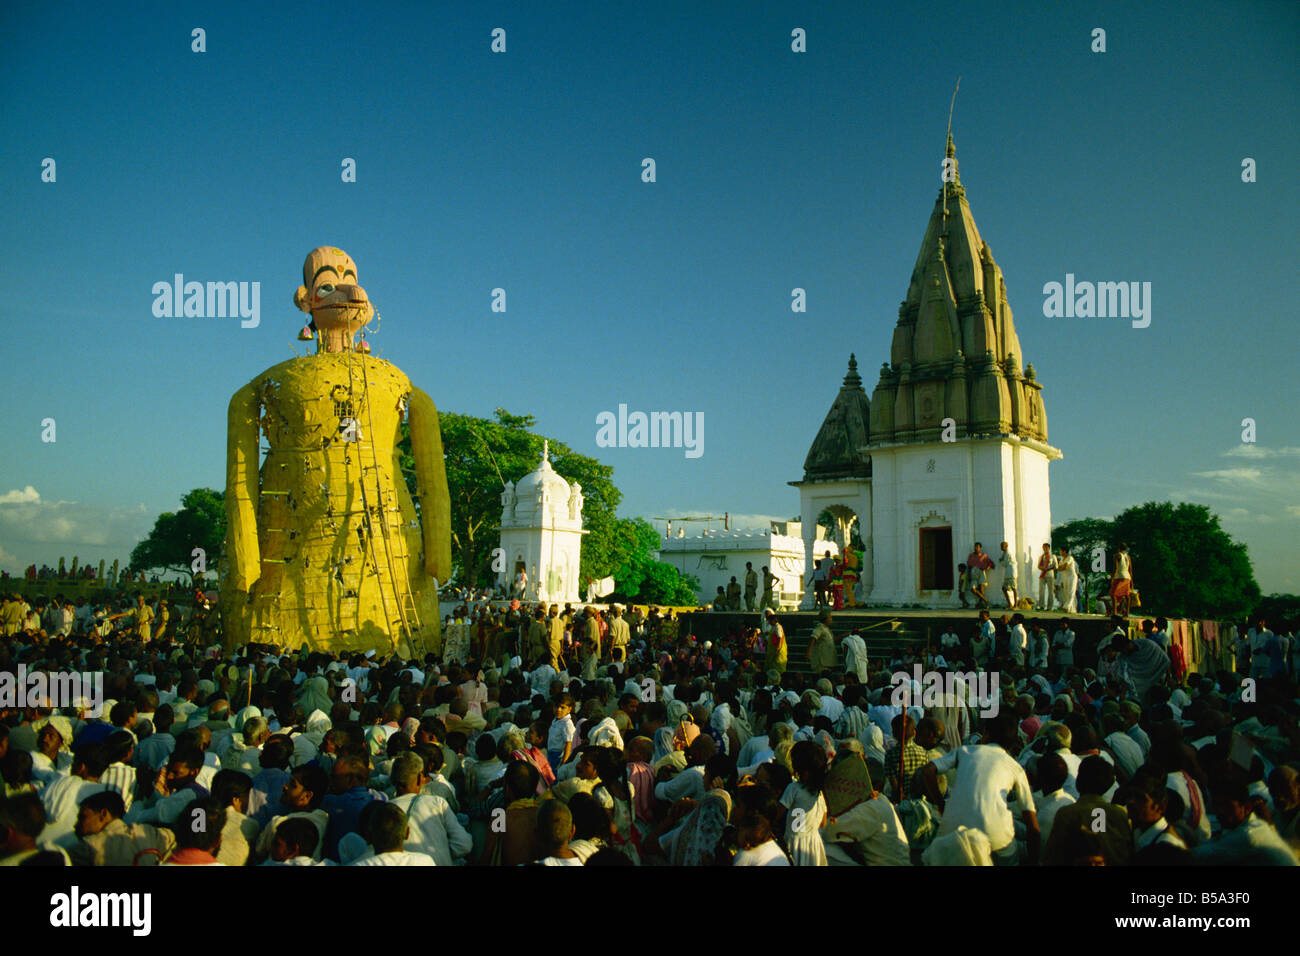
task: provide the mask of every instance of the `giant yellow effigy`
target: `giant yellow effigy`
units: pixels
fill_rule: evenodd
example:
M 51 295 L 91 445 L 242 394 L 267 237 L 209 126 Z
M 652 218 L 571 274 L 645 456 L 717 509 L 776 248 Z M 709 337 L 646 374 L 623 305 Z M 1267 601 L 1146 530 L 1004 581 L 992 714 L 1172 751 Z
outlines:
M 221 595 L 223 629 L 227 648 L 252 640 L 292 648 L 410 654 L 440 651 L 437 584 L 450 574 L 450 505 L 437 412 L 432 400 L 391 363 L 368 355 L 369 347 L 355 337 L 374 317 L 373 307 L 357 280 L 355 264 L 343 250 L 323 246 L 309 253 L 294 304 L 312 316 L 301 337 L 317 341 L 317 354 L 291 359 L 264 371 L 236 393 L 229 404 L 226 497 L 226 570 Z M 403 419 L 409 422 L 420 506 L 419 515 L 403 481 L 397 444 Z M 269 446 L 259 467 L 259 437 Z

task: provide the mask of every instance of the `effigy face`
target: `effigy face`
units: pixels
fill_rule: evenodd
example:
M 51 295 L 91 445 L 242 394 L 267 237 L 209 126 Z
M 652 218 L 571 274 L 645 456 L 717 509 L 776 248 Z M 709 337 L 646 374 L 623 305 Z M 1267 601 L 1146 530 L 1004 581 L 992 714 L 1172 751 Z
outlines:
M 319 282 L 332 287 L 323 293 L 326 309 L 312 312 L 323 342 L 317 355 L 291 359 L 265 371 L 237 393 L 231 403 L 226 502 L 228 515 L 227 574 L 221 602 L 228 646 L 250 640 L 292 648 L 302 645 L 329 650 L 396 652 L 404 656 L 438 650 L 439 620 L 436 586 L 425 551 L 429 541 L 450 533 L 444 525 L 427 538 L 401 473 L 398 447 L 401 423 L 415 401 L 432 411 L 432 403 L 392 364 L 351 349 L 352 324 L 372 314 L 361 287 Z M 436 413 L 411 417 L 413 447 L 420 444 L 421 488 L 435 493 L 445 485 Z M 304 268 L 319 278 L 356 271 L 342 251 L 323 264 L 317 249 Z M 348 308 L 335 308 L 330 300 L 340 287 Z M 328 350 L 324 337 L 339 331 L 338 350 Z M 443 509 L 433 508 L 424 520 L 436 521 Z M 306 300 L 315 303 L 320 289 L 313 289 Z M 261 438 L 267 446 L 259 464 Z

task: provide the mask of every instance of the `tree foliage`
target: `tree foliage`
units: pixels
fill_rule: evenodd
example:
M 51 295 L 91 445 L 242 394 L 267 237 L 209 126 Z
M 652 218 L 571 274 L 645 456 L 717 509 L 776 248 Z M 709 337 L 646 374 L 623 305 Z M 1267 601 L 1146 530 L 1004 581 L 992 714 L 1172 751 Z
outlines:
M 209 488 L 195 488 L 182 497 L 181 511 L 161 513 L 147 537 L 136 545 L 131 554 L 127 570 L 133 572 L 165 569 L 192 575 L 193 550 L 197 547 L 203 549 L 208 572 L 214 571 L 222 556 L 227 523 L 223 493 Z
M 1253 616 L 1264 616 L 1269 622 L 1271 627 L 1276 630 L 1282 621 L 1295 621 L 1300 620 L 1300 595 L 1275 593 L 1262 598 L 1257 603 L 1253 612 Z
M 506 480 L 516 483 L 539 466 L 545 437 L 531 432 L 537 421 L 530 415 L 516 415 L 498 407 L 492 420 L 448 412 L 438 412 L 451 502 L 453 564 L 458 568 L 457 581 L 480 587 L 493 583 L 492 554 L 500 540 L 501 493 Z M 622 495 L 612 482 L 613 468 L 574 451 L 557 439 L 548 439 L 551 465 L 566 481 L 582 485 L 584 534 L 579 574 L 584 590 L 587 580 L 615 576 L 620 566 L 639 567 L 628 551 L 636 542 L 615 514 Z M 402 466 L 414 498 L 416 481 L 407 425 L 402 425 Z M 658 538 L 650 528 L 653 541 L 650 551 L 658 550 Z M 664 572 L 655 569 L 654 574 L 665 578 Z
M 631 602 L 680 606 L 694 606 L 698 604 L 698 579 L 684 575 L 674 566 L 654 558 L 660 546 L 659 533 L 643 518 L 630 519 L 616 519 L 612 531 L 609 555 L 615 586 L 613 599 Z
M 1143 613 L 1198 619 L 1230 619 L 1244 616 L 1260 603 L 1260 592 L 1245 545 L 1234 541 L 1220 526 L 1218 517 L 1205 506 L 1187 503 L 1150 502 L 1128 509 L 1111 521 L 1088 519 L 1069 522 L 1053 530 L 1053 546 L 1067 546 L 1074 555 L 1081 573 L 1091 570 L 1094 547 L 1105 549 L 1107 581 L 1120 543 L 1127 542 L 1133 563 L 1134 584 L 1141 595 Z
M 1074 558 L 1077 572 L 1083 584 L 1084 601 L 1080 610 L 1087 610 L 1093 598 L 1106 593 L 1108 588 L 1110 566 L 1105 563 L 1110 552 L 1111 521 L 1086 518 L 1067 522 L 1052 530 L 1051 543 L 1055 552 L 1064 546 Z M 1093 570 L 1095 560 L 1100 565 L 1100 571 Z

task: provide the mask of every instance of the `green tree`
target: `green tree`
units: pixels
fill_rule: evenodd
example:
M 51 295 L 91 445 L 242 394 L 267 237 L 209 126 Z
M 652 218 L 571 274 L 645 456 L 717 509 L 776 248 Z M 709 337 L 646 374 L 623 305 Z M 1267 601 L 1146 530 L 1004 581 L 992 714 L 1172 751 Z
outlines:
M 540 464 L 544 438 L 529 431 L 536 425 L 533 416 L 512 414 L 499 407 L 491 420 L 448 412 L 439 412 L 445 464 L 451 501 L 453 564 L 459 569 L 457 579 L 466 584 L 483 587 L 493 581 L 492 552 L 499 544 L 500 494 L 507 480 L 516 483 Z M 615 512 L 622 496 L 612 482 L 613 468 L 573 451 L 557 439 L 548 439 L 551 464 L 566 481 L 581 483 L 584 500 L 583 521 L 585 531 L 579 575 L 581 583 L 609 576 L 613 570 L 612 543 Z M 414 497 L 416 482 L 407 426 L 403 424 L 402 466 Z
M 194 548 L 202 548 L 209 575 L 215 571 L 223 553 L 226 524 L 226 516 L 223 493 L 209 488 L 195 488 L 182 497 L 182 509 L 176 513 L 166 512 L 158 517 L 150 534 L 133 549 L 127 568 L 130 572 L 164 570 L 193 575 Z
M 1093 571 L 1094 560 L 1109 554 L 1112 535 L 1112 522 L 1102 519 L 1085 518 L 1069 521 L 1053 529 L 1051 536 L 1052 548 L 1057 551 L 1064 546 L 1074 558 L 1077 571 L 1083 584 L 1085 599 L 1079 610 L 1086 612 L 1092 599 L 1107 592 L 1109 579 L 1109 565 L 1103 564 L 1101 572 Z
M 619 600 L 678 606 L 694 606 L 699 603 L 697 578 L 684 575 L 674 566 L 653 557 L 660 547 L 659 534 L 645 519 L 616 519 L 612 528 L 609 558 L 613 566 L 610 574 L 615 580 L 614 599 Z
M 1091 569 L 1093 546 L 1104 546 L 1107 562 L 1104 580 L 1108 581 L 1120 543 L 1127 542 L 1133 563 L 1134 583 L 1142 598 L 1142 612 L 1197 619 L 1229 619 L 1245 615 L 1261 600 L 1246 546 L 1231 539 L 1207 507 L 1190 503 L 1148 502 L 1125 511 L 1110 522 L 1088 519 L 1069 523 L 1053 531 L 1053 542 L 1089 549 L 1088 553 L 1074 553 L 1081 572 Z M 1099 544 L 1104 531 L 1104 545 Z
M 1270 622 L 1270 627 L 1276 630 L 1282 621 L 1293 621 L 1300 620 L 1300 595 L 1275 593 L 1262 598 L 1257 603 L 1253 611 L 1253 616 L 1263 616 Z

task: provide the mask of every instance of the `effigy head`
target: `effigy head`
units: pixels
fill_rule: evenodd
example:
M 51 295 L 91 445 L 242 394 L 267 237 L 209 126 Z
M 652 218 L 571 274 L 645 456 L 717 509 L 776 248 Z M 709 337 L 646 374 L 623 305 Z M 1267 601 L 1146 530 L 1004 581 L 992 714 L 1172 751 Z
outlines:
M 299 287 L 294 297 L 295 305 L 313 318 L 308 328 L 322 333 L 322 350 L 330 352 L 352 350 L 355 332 L 366 325 L 373 316 L 374 310 L 364 289 L 357 284 L 356 264 L 343 250 L 333 247 L 318 247 L 307 255 L 303 269 L 303 286 Z

